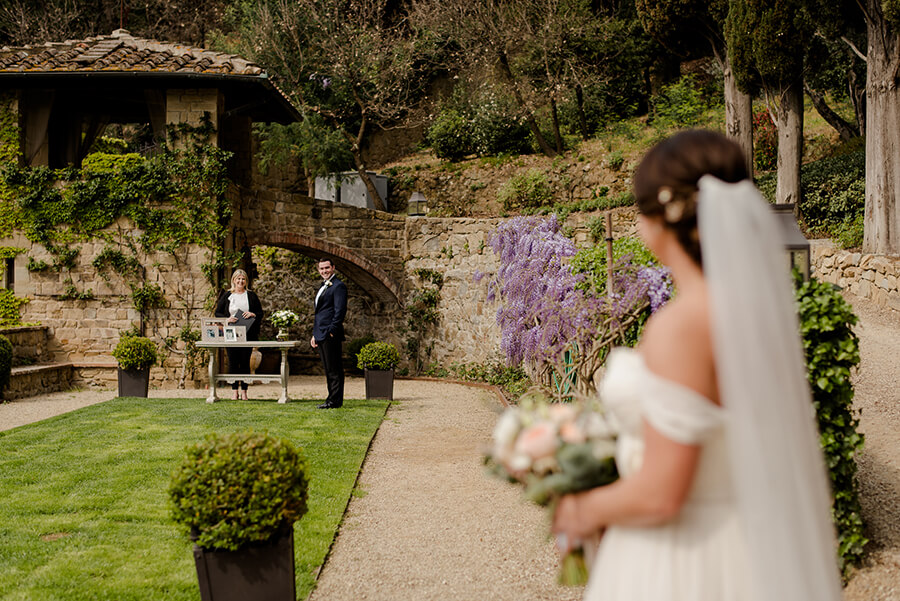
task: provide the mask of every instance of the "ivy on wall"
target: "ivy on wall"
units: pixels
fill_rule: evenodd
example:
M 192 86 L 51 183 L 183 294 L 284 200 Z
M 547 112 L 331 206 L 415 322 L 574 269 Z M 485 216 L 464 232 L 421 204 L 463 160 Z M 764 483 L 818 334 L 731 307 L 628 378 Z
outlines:
M 83 300 L 94 297 L 92 290 L 78 290 L 69 272 L 76 268 L 82 243 L 104 241 L 104 249 L 92 260 L 92 266 L 107 283 L 113 273 L 132 289 L 132 301 L 143 317 L 146 312 L 166 305 L 166 295 L 175 298 L 174 308 L 184 312 L 182 324 L 192 324 L 196 285 L 187 278 L 174 278 L 165 284 L 165 296 L 160 286 L 144 282 L 146 271 L 139 257 L 163 252 L 173 257 L 176 268 L 187 265 L 189 247 L 206 249 L 206 261 L 200 266 L 208 282 L 213 285 L 220 269 L 236 266 L 241 254 L 222 250 L 233 209 L 225 197 L 228 180 L 226 163 L 232 154 L 207 142 L 215 130 L 207 113 L 198 127 L 182 124 L 169 127 L 167 146 L 156 155 L 94 153 L 86 157 L 80 168 L 19 167 L 18 162 L 18 127 L 10 96 L 0 97 L 0 238 L 19 232 L 51 253 L 51 262 L 29 256 L 28 269 L 35 272 L 63 272 L 65 287 L 59 299 Z M 165 340 L 169 351 L 181 354 L 190 365 L 183 364 L 182 382 L 188 369 L 193 370 L 198 355 L 192 344 L 200 337 L 189 329 Z M 131 219 L 139 236 L 124 236 L 111 227 L 121 217 Z M 205 304 L 215 300 L 213 289 Z
M 406 334 L 406 351 L 412 367 L 416 375 L 422 371 L 431 355 L 434 345 L 433 337 L 426 336 L 429 330 L 438 323 L 440 316 L 437 308 L 440 302 L 440 291 L 444 283 L 443 274 L 435 270 L 424 268 L 418 268 L 414 272 L 423 285 L 412 292 L 406 304 L 407 318 L 407 323 L 404 329 Z
M 854 389 L 850 374 L 860 361 L 858 339 L 852 328 L 858 319 L 835 286 L 811 278 L 808 282 L 798 283 L 795 292 L 810 385 L 820 433 L 820 443 L 825 454 L 830 476 L 833 495 L 832 515 L 838 534 L 838 554 L 842 573 L 846 579 L 852 567 L 860 563 L 867 543 L 861 513 L 856 457 L 865 444 L 863 434 L 858 431 L 859 421 L 858 412 L 853 406 Z

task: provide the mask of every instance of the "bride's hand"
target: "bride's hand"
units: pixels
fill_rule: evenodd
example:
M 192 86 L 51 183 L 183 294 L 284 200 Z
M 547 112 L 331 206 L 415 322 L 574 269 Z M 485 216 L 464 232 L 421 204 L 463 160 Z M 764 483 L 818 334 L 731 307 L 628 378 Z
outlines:
M 588 526 L 586 518 L 581 514 L 580 503 L 581 494 L 570 494 L 562 497 L 556 504 L 551 529 L 556 537 L 557 545 L 562 553 L 581 547 L 583 541 L 595 536 L 597 541 L 603 533 Z

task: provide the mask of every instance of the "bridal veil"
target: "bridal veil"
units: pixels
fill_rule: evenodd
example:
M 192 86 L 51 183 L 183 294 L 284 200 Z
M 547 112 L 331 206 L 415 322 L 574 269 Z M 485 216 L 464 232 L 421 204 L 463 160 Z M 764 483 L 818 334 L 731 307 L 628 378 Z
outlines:
M 728 417 L 726 431 L 733 484 L 747 540 L 755 593 L 760 601 L 839 601 L 841 597 L 834 531 L 830 512 L 831 496 L 808 386 L 795 306 L 787 265 L 778 234 L 778 225 L 769 206 L 749 180 L 731 185 L 708 175 L 699 180 L 698 221 L 704 270 L 711 296 L 713 336 L 720 395 Z

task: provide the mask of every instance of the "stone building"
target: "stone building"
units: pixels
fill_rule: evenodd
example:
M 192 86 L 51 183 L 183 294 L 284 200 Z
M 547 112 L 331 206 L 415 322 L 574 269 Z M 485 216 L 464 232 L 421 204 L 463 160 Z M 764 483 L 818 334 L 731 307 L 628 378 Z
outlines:
M 241 252 L 244 266 L 254 276 L 251 248 L 277 247 L 310 257 L 330 257 L 351 287 L 348 339 L 371 335 L 397 344 L 404 353 L 413 341 L 419 349 L 419 365 L 498 359 L 500 343 L 493 310 L 485 306 L 485 285 L 473 282 L 474 272 L 495 272 L 496 262 L 486 243 L 495 220 L 409 218 L 310 198 L 295 191 L 304 188 L 302 178 L 289 167 L 261 173 L 254 159 L 253 122 L 290 122 L 300 116 L 260 67 L 234 55 L 135 38 L 119 29 L 109 36 L 17 48 L 0 48 L 0 128 L 0 160 L 17 161 L 22 168 L 44 165 L 54 168 L 79 165 L 109 124 L 142 124 L 157 138 L 184 124 L 207 131 L 208 141 L 231 153 L 225 197 L 231 212 L 221 250 Z M 192 386 L 206 383 L 202 362 L 186 353 L 185 329 L 210 314 L 210 298 L 229 270 L 219 268 L 217 283 L 209 283 L 209 248 L 187 243 L 167 252 L 143 250 L 136 242 L 144 232 L 125 215 L 102 229 L 72 241 L 78 252 L 66 263 L 66 250 L 41 243 L 21 229 L 0 231 L 0 249 L 13 249 L 5 280 L 15 295 L 29 299 L 21 311 L 23 321 L 41 323 L 41 329 L 23 328 L 21 345 L 38 348 L 26 362 L 65 364 L 82 383 L 112 382 L 116 367 L 110 354 L 121 333 L 137 327 L 166 350 L 163 366 L 152 371 L 155 386 Z M 314 281 L 269 281 L 263 309 L 295 308 L 308 320 L 316 285 Z M 441 319 L 420 329 L 410 310 L 417 295 L 429 285 L 421 276 L 426 271 L 442 271 L 444 283 L 435 308 Z M 158 289 L 164 298 L 156 306 L 138 311 L 135 296 L 138 283 L 142 290 Z M 66 378 L 46 375 L 35 369 L 36 387 L 47 388 Z M 114 269 L 102 269 L 101 260 L 119 252 Z M 0 181 L 0 203 L 18 201 L 5 194 Z M 138 264 L 138 278 L 125 277 L 132 264 Z M 2 147 L 19 142 L 13 154 Z M 305 339 L 306 332 L 298 327 L 296 337 Z M 141 152 L 153 155 L 151 144 Z
M 170 127 L 207 125 L 206 141 L 233 154 L 228 163 L 229 197 L 237 203 L 242 189 L 251 186 L 253 153 L 252 125 L 255 121 L 288 123 L 300 118 L 299 113 L 259 66 L 237 56 L 131 36 L 121 28 L 106 36 L 14 48 L 0 48 L 0 94 L 5 115 L 0 146 L 19 146 L 4 156 L 24 167 L 78 167 L 107 127 L 115 123 L 142 126 L 150 133 L 142 154 L 155 153 L 154 144 L 165 140 Z M 77 257 L 71 266 L 41 270 L 32 267 L 59 259 L 23 231 L 6 231 L 0 245 L 21 253 L 7 260 L 3 281 L 18 296 L 30 299 L 22 309 L 22 321 L 42 323 L 48 339 L 36 361 L 70 362 L 86 379 L 109 377 L 111 352 L 121 333 L 137 325 L 143 329 L 145 316 L 131 305 L 131 284 L 118 274 L 106 277 L 94 265 L 98 255 L 112 244 L 121 246 L 140 233 L 128 219 L 120 218 L 101 235 L 79 239 Z M 162 342 L 176 334 L 186 320 L 200 315 L 211 287 L 201 270 L 205 249 L 187 246 L 179 258 L 163 252 L 140 257 L 143 283 L 159 286 L 167 297 L 167 308 L 155 312 L 154 331 L 147 333 Z M 182 344 L 175 342 L 166 369 L 154 370 L 155 380 L 171 383 L 185 375 L 176 376 Z M 233 246 L 233 236 L 225 236 L 225 247 Z

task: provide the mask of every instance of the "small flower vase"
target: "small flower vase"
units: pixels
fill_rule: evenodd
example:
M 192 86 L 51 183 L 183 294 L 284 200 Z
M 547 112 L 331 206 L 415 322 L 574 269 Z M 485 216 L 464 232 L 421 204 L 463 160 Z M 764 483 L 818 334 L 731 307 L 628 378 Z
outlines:
M 289 336 L 288 332 L 286 328 L 280 328 L 277 333 L 276 338 L 279 340 L 284 341 L 288 340 Z

